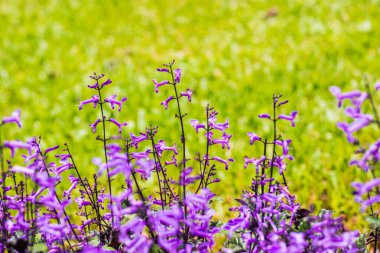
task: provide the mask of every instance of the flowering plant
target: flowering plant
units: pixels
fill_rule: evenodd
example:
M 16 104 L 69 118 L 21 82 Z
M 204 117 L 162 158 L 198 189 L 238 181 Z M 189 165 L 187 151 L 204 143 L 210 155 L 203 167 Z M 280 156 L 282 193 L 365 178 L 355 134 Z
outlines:
M 227 170 L 232 166 L 237 167 L 233 158 L 213 154 L 215 148 L 229 149 L 232 136 L 228 131 L 230 127 L 228 120 L 218 122 L 218 113 L 210 104 L 205 107 L 205 119 L 185 120 L 187 115 L 183 110 L 182 103 L 192 101 L 192 91 L 188 88 L 182 89 L 182 70 L 174 67 L 173 61 L 156 70 L 169 78 L 159 81 L 153 80 L 155 93 L 172 88 L 172 94 L 161 103 L 165 110 L 176 110 L 175 116 L 179 126 L 178 143 L 170 143 L 157 137 L 158 127 L 151 125 L 137 134 L 130 132 L 126 134 L 127 122 L 118 120 L 114 115 L 122 111 L 127 98 L 118 99 L 116 93 L 107 97 L 103 92 L 114 84 L 110 79 L 104 80 L 104 75 L 90 75 L 92 83 L 87 86 L 96 93 L 86 100 L 78 100 L 80 111 L 92 104 L 100 115 L 89 125 L 102 147 L 101 157 L 91 158 L 97 168 L 88 178 L 77 164 L 68 144 L 42 149 L 42 139 L 34 137 L 27 141 L 0 141 L 1 168 L 0 219 L 0 248 L 9 252 L 211 252 L 359 252 L 364 249 L 358 240 L 358 232 L 344 230 L 341 218 L 333 218 L 332 212 L 323 210 L 317 215 L 312 215 L 310 210 L 302 208 L 290 191 L 285 175 L 288 162 L 294 159 L 290 153 L 292 140 L 283 138 L 278 132 L 278 122 L 289 121 L 294 128 L 297 110 L 285 115 L 277 112 L 288 102 L 279 95 L 273 95 L 273 114 L 260 114 L 259 118 L 271 121 L 273 128 L 273 138 L 269 141 L 249 131 L 248 136 L 251 145 L 263 145 L 263 154 L 258 158 L 245 156 L 243 168 L 253 167 L 254 178 L 249 191 L 245 191 L 237 201 L 238 206 L 230 208 L 237 216 L 223 224 L 214 218 L 213 201 L 215 195 L 210 189 L 211 184 L 221 183 L 216 172 L 221 168 Z M 184 124 L 190 124 L 197 133 L 201 133 L 205 139 L 204 151 L 191 156 L 186 148 L 189 144 Z M 21 128 L 20 109 L 1 120 L 0 129 L 9 124 L 15 124 Z M 355 127 L 345 124 L 344 129 L 351 133 L 360 126 L 365 126 L 370 116 L 360 116 Z M 19 154 L 19 149 L 24 150 L 23 165 L 14 164 L 12 158 Z M 356 185 L 360 194 L 379 184 L 377 180 L 369 186 Z M 226 234 L 226 241 L 223 246 L 216 244 L 216 235 Z M 117 127 L 117 136 L 109 135 L 109 129 Z M 335 87 L 335 93 L 339 95 L 340 101 L 350 96 L 341 95 Z M 5 151 L 9 149 L 11 158 L 5 161 Z M 356 104 L 364 99 L 354 94 Z M 373 152 L 366 156 L 374 156 Z

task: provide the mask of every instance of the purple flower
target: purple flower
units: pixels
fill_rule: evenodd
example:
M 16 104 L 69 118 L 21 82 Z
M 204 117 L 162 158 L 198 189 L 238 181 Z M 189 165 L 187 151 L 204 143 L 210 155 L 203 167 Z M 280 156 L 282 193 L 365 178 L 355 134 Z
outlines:
M 20 117 L 20 113 L 21 111 L 19 109 L 15 111 L 10 115 L 12 116 L 9 116 L 3 117 L 2 122 L 2 124 L 13 123 L 17 124 L 19 128 L 21 128 Z
M 118 128 L 118 131 L 120 135 L 122 132 L 122 128 L 123 126 L 127 126 L 129 124 L 126 122 L 120 123 L 116 120 L 114 118 L 110 118 L 109 121 L 115 124 Z
M 291 121 L 292 127 L 296 126 L 295 125 L 294 121 L 296 116 L 298 112 L 297 111 L 293 111 L 290 115 L 281 114 L 277 117 L 280 119 L 282 119 L 286 120 Z
M 130 133 L 131 141 L 131 145 L 135 147 L 136 149 L 138 148 L 138 144 L 143 141 L 148 139 L 148 135 L 144 133 L 140 133 L 140 136 L 136 136 L 132 133 Z
M 80 103 L 79 106 L 79 110 L 82 110 L 83 106 L 84 105 L 92 103 L 94 104 L 94 108 L 96 108 L 96 107 L 99 102 L 99 96 L 95 95 L 93 96 L 92 97 L 92 98 L 87 100 L 81 101 L 78 99 L 79 103 Z
M 19 166 L 15 165 L 17 166 L 13 166 L 10 170 L 13 172 L 17 173 L 21 173 L 25 175 L 32 176 L 35 172 L 33 168 L 31 168 Z
M 57 146 L 52 147 L 45 150 L 45 154 L 46 154 L 59 148 L 58 144 Z
M 131 157 L 135 159 L 143 159 L 148 158 L 151 151 L 150 149 L 145 150 L 147 151 L 141 152 L 135 152 L 131 153 Z
M 76 187 L 79 181 L 79 178 L 77 178 L 72 175 L 71 176 L 70 174 L 69 179 L 72 184 L 68 190 L 63 192 L 63 197 L 65 197 L 67 196 L 68 200 L 69 199 L 71 198 L 71 194 L 72 192 Z
M 175 143 L 172 147 L 166 146 L 164 140 L 159 140 L 157 144 L 155 146 L 157 154 L 161 157 L 163 151 L 173 151 L 174 153 L 174 154 L 178 155 L 178 154 L 177 150 L 176 147 Z
M 257 169 L 260 165 L 263 166 L 263 162 L 266 160 L 266 156 L 263 156 L 259 159 L 251 158 L 251 159 L 246 156 L 245 155 L 244 162 L 244 168 L 247 168 L 248 164 L 254 164 L 256 167 Z
M 97 119 L 94 123 L 89 125 L 92 129 L 93 133 L 96 133 L 96 128 L 98 124 L 99 124 L 101 120 L 99 119 Z
M 216 118 L 210 117 L 209 122 L 209 126 L 213 129 L 220 130 L 218 131 L 222 131 L 224 132 L 228 127 L 229 129 L 229 123 L 227 118 L 225 123 L 215 123 Z
M 192 91 L 189 89 L 187 89 L 186 92 L 181 92 L 180 95 L 182 97 L 187 97 L 189 102 L 191 102 Z
M 367 114 L 361 114 L 363 115 L 359 118 L 355 118 L 355 120 L 350 124 L 345 123 L 347 122 L 339 122 L 337 125 L 337 127 L 342 129 L 346 134 L 347 138 L 349 142 L 353 143 L 355 142 L 355 138 L 353 137 L 353 133 L 370 124 L 372 120 L 373 119 L 371 115 Z
M 252 132 L 248 132 L 248 135 L 250 139 L 250 145 L 253 145 L 254 142 L 262 139 L 260 138 L 262 137 L 257 136 L 256 134 Z
M 342 93 L 340 88 L 336 86 L 331 86 L 329 90 L 338 100 L 338 107 L 340 108 L 342 105 L 343 100 L 348 99 L 352 101 L 352 100 L 361 96 L 361 92 L 356 90 L 355 91 L 345 92 L 347 93 Z
M 110 103 L 111 107 L 114 111 L 115 107 L 116 104 L 119 108 L 118 109 L 118 111 L 121 111 L 122 107 L 122 103 L 123 103 L 128 99 L 125 97 L 123 97 L 121 101 L 119 101 L 115 99 L 117 95 L 114 94 L 109 97 L 103 100 L 105 101 L 103 102 Z
M 166 68 L 157 68 L 157 71 L 160 72 L 165 72 L 169 73 L 169 70 Z
M 214 144 L 220 144 L 222 145 L 222 149 L 226 148 L 227 146 L 227 149 L 230 149 L 230 147 L 229 143 L 232 136 L 233 135 L 229 135 L 225 133 L 224 132 L 222 138 L 218 139 L 213 139 L 212 142 Z
M 109 79 L 108 79 L 100 85 L 102 86 L 100 87 L 103 87 L 112 83 L 113 82 Z
M 377 82 L 375 85 L 375 89 L 376 91 L 380 89 L 380 82 Z
M 16 149 L 27 149 L 30 155 L 32 148 L 32 146 L 30 144 L 22 142 L 23 141 L 14 140 L 16 141 L 4 141 L 4 148 L 9 148 L 11 151 L 11 156 L 14 157 Z
M 161 102 L 161 105 L 164 105 L 166 110 L 167 108 L 168 110 L 168 103 L 175 98 L 173 96 L 169 96 L 168 99 L 164 100 L 166 101 Z
M 177 68 L 179 69 L 174 70 L 174 74 L 175 78 L 174 76 L 175 82 L 176 83 L 180 83 L 181 77 L 181 73 L 182 75 L 181 70 L 182 69 Z
M 265 113 L 267 114 L 259 114 L 258 117 L 261 118 L 265 118 L 270 119 L 271 118 L 269 114 Z
M 214 160 L 224 164 L 225 165 L 225 169 L 228 170 L 228 166 L 230 162 L 234 162 L 234 159 L 230 158 L 227 160 L 225 160 L 217 156 L 213 156 L 212 160 Z
M 198 132 L 198 130 L 203 128 L 204 129 L 205 129 L 205 125 L 204 124 L 200 124 L 198 120 L 191 120 L 191 124 L 195 129 L 197 134 Z
M 155 86 L 155 92 L 158 93 L 159 91 L 159 89 L 158 88 L 162 86 L 171 83 L 167 80 L 165 80 L 158 83 L 157 82 L 156 80 L 153 80 L 153 82 Z

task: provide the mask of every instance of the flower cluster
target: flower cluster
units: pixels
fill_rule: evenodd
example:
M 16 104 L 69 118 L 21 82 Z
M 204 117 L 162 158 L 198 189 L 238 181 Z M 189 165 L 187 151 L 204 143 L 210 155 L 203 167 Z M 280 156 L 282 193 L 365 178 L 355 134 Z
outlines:
M 79 168 L 68 144 L 43 149 L 42 138 L 32 138 L 26 142 L 15 140 L 0 141 L 1 174 L 0 183 L 0 252 L 146 252 L 198 252 L 202 253 L 218 251 L 227 252 L 360 252 L 356 244 L 358 233 L 345 231 L 340 218 L 333 218 L 331 212 L 325 211 L 314 217 L 310 211 L 301 207 L 289 190 L 285 175 L 288 162 L 294 159 L 291 153 L 292 140 L 283 138 L 278 133 L 278 122 L 285 121 L 295 128 L 297 110 L 287 114 L 278 114 L 279 107 L 288 103 L 281 95 L 273 95 L 273 114 L 260 114 L 259 118 L 272 121 L 273 127 L 273 139 L 264 138 L 252 132 L 248 133 L 250 145 L 263 145 L 263 155 L 244 158 L 244 168 L 253 167 L 254 177 L 249 190 L 244 192 L 238 201 L 239 205 L 229 209 L 239 215 L 223 224 L 216 219 L 212 204 L 215 196 L 209 186 L 220 181 L 217 172 L 237 168 L 234 159 L 215 151 L 232 149 L 229 119 L 219 120 L 217 111 L 212 106 L 206 105 L 205 119 L 192 119 L 189 123 L 206 141 L 205 147 L 194 155 L 188 154 L 184 112 L 181 103 L 192 101 L 192 91 L 188 88 L 180 90 L 182 79 L 182 70 L 174 67 L 173 61 L 156 70 L 170 78 L 159 81 L 153 80 L 156 94 L 163 88 L 172 87 L 172 94 L 160 104 L 167 110 L 175 110 L 179 125 L 178 143 L 157 138 L 158 126 L 149 126 L 137 134 L 126 130 L 127 123 L 106 114 L 109 110 L 121 112 L 128 98 L 115 95 L 106 96 L 103 92 L 112 85 L 111 79 L 103 80 L 104 74 L 90 76 L 93 83 L 87 87 L 96 93 L 88 99 L 79 101 L 79 111 L 91 104 L 98 112 L 99 116 L 89 125 L 103 149 L 101 155 L 91 159 L 96 169 L 92 171 Z M 355 105 L 348 112 L 357 123 L 345 125 L 342 129 L 351 134 L 364 126 L 364 120 L 374 121 L 370 116 L 360 113 L 360 106 L 370 95 L 356 92 L 346 94 L 333 87 L 340 104 L 347 98 Z M 357 194 L 356 199 L 366 207 L 378 202 L 378 198 L 364 199 L 366 194 L 379 186 L 380 182 L 376 180 L 364 184 L 356 183 Z M 364 152 L 362 159 L 351 162 L 368 170 L 372 168 L 368 161 L 377 161 L 379 145 L 377 142 Z M 0 128 L 11 123 L 21 127 L 19 109 L 7 117 L 2 118 Z M 222 247 L 216 243 L 216 236 L 227 233 L 227 240 Z M 13 164 L 21 153 L 24 161 L 23 165 Z M 9 154 L 6 164 L 4 156 Z M 117 131 L 108 131 L 116 127 Z

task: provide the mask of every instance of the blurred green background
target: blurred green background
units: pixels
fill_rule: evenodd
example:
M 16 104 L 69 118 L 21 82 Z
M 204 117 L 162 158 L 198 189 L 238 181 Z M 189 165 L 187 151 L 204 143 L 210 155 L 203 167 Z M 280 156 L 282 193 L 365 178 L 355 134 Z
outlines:
M 214 191 L 222 194 L 216 207 L 219 216 L 227 216 L 222 210 L 232 205 L 243 189 L 247 189 L 254 174 L 254 168 L 243 170 L 243 156 L 260 156 L 254 147 L 249 146 L 247 132 L 252 131 L 264 137 L 271 136 L 270 123 L 256 118 L 259 113 L 270 112 L 272 93 L 280 93 L 291 102 L 280 110 L 283 114 L 298 109 L 299 115 L 294 130 L 287 121 L 280 124 L 280 132 L 284 137 L 293 139 L 292 150 L 296 160 L 288 165 L 287 176 L 290 191 L 295 194 L 303 207 L 328 208 L 345 215 L 347 227 L 363 229 L 358 206 L 353 199 L 350 182 L 367 178 L 361 170 L 347 166 L 353 150 L 335 124 L 344 118 L 343 113 L 336 108 L 336 102 L 327 89 L 332 85 L 341 86 L 343 90 L 362 88 L 363 75 L 367 75 L 372 84 L 379 79 L 380 27 L 379 11 L 380 1 L 373 0 L 311 1 L 297 0 L 285 1 L 71 1 L 4 1 L 0 2 L 0 55 L 1 115 L 7 115 L 17 108 L 22 109 L 23 128 L 19 130 L 11 127 L 4 128 L 3 137 L 7 139 L 26 139 L 32 136 L 42 136 L 45 147 L 68 142 L 82 170 L 90 175 L 94 168 L 91 164 L 91 156 L 101 156 L 101 144 L 94 141 L 95 136 L 88 127 L 100 114 L 89 107 L 79 112 L 77 98 L 85 99 L 91 96 L 88 76 L 94 72 L 105 74 L 115 82 L 106 90 L 107 94 L 117 93 L 128 97 L 127 106 L 114 116 L 129 123 L 128 131 L 137 133 L 150 124 L 159 125 L 159 138 L 165 138 L 168 144 L 179 143 L 178 122 L 174 119 L 175 107 L 165 111 L 160 104 L 169 94 L 168 90 L 155 94 L 152 79 L 160 80 L 167 77 L 154 70 L 174 58 L 183 71 L 182 88 L 191 88 L 194 92 L 192 104 L 185 103 L 184 109 L 189 115 L 186 119 L 204 119 L 204 107 L 208 102 L 219 111 L 219 120 L 229 119 L 233 136 L 231 151 L 217 153 L 224 157 L 232 156 L 236 161 L 227 172 L 220 168 L 221 183 L 213 187 Z M 204 141 L 201 135 L 197 136 L 188 124 L 189 151 L 194 154 Z

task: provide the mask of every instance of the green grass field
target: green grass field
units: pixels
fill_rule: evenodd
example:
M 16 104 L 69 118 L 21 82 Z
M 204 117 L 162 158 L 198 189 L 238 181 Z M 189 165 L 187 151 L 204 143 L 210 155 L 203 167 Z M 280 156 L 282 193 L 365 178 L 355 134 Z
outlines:
M 94 72 L 105 74 L 115 82 L 106 92 L 128 96 L 127 107 L 116 117 L 129 122 L 129 130 L 136 133 L 150 124 L 159 125 L 159 137 L 167 139 L 168 143 L 179 142 L 178 123 L 174 118 L 175 107 L 165 111 L 160 104 L 169 95 L 168 91 L 155 94 L 152 79 L 162 79 L 163 75 L 154 70 L 174 58 L 183 72 L 182 87 L 194 90 L 193 102 L 183 108 L 189 115 L 187 119 L 202 119 L 205 105 L 209 103 L 217 108 L 221 120 L 229 118 L 233 145 L 228 153 L 237 160 L 228 172 L 220 170 L 221 183 L 212 190 L 223 195 L 217 208 L 220 215 L 249 184 L 255 170 L 243 170 L 243 156 L 259 155 L 249 143 L 246 133 L 252 131 L 265 137 L 271 135 L 269 122 L 257 119 L 257 114 L 271 111 L 271 98 L 273 93 L 280 93 L 290 100 L 290 104 L 281 109 L 284 114 L 297 109 L 300 115 L 293 130 L 287 122 L 280 124 L 280 132 L 288 138 L 292 138 L 295 161 L 289 164 L 287 174 L 290 191 L 295 194 L 303 207 L 332 208 L 339 214 L 344 213 L 349 227 L 362 229 L 362 219 L 357 217 L 359 206 L 354 202 L 350 182 L 367 178 L 361 170 L 346 166 L 354 150 L 335 126 L 337 121 L 344 119 L 343 113 L 336 108 L 336 102 L 327 89 L 332 85 L 342 86 L 344 90 L 362 87 L 363 76 L 367 75 L 372 84 L 380 78 L 380 36 L 379 1 L 355 1 L 351 0 L 333 1 L 261 1 L 114 1 L 1 1 L 0 6 L 0 51 L 1 115 L 7 115 L 17 108 L 22 109 L 23 129 L 6 127 L 2 134 L 5 139 L 26 139 L 32 136 L 42 136 L 46 147 L 66 142 L 71 146 L 84 173 L 92 173 L 91 157 L 101 155 L 101 145 L 92 140 L 96 137 L 87 126 L 99 116 L 88 107 L 79 112 L 77 98 L 86 99 L 91 95 L 88 76 Z M 196 151 L 201 141 L 188 124 L 188 139 L 194 143 L 188 151 Z

